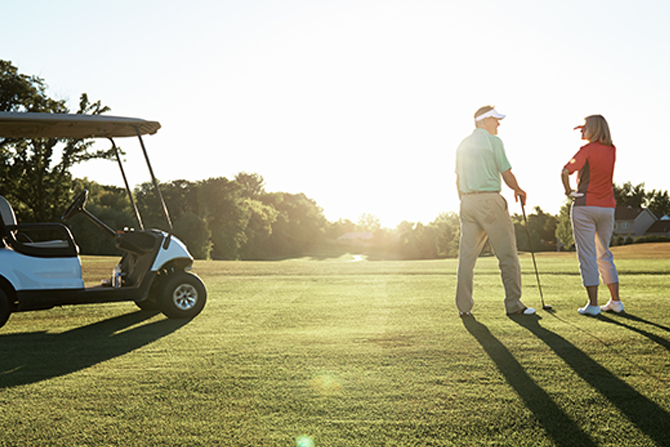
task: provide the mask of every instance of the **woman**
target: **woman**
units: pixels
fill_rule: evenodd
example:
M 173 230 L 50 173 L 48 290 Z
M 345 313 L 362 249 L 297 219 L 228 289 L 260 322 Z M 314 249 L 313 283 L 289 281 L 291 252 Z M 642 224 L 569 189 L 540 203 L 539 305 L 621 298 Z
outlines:
M 603 311 L 623 312 L 624 307 L 619 298 L 619 282 L 618 275 L 609 246 L 614 224 L 615 203 L 612 181 L 616 155 L 616 149 L 612 142 L 609 126 L 604 118 L 598 114 L 585 118 L 585 124 L 574 129 L 581 129 L 582 139 L 588 141 L 563 168 L 561 175 L 566 194 L 573 202 L 571 213 L 571 220 L 578 256 L 583 284 L 587 291 L 589 301 L 586 306 L 578 309 L 579 314 L 597 316 Z M 606 305 L 598 308 L 598 296 L 599 274 L 609 289 L 611 298 Z M 578 170 L 578 186 L 576 192 L 571 189 L 569 176 Z

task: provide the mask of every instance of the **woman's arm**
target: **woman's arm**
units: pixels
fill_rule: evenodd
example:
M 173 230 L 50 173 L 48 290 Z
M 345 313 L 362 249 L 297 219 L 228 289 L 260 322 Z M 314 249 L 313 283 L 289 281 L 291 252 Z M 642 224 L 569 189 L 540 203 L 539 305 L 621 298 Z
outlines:
M 569 171 L 565 168 L 562 169 L 561 176 L 562 182 L 565 189 L 565 192 L 566 196 L 570 196 L 573 190 L 572 189 L 570 185 L 570 181 L 569 177 L 570 175 Z

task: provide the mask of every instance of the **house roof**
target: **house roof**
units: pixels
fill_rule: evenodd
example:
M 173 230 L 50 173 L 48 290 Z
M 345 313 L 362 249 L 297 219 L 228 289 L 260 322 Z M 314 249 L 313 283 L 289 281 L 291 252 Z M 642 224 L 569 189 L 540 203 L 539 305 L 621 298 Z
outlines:
M 615 220 L 635 220 L 638 216 L 646 211 L 650 213 L 651 215 L 655 217 L 652 212 L 644 208 L 634 208 L 630 206 L 618 206 L 615 210 Z
M 647 233 L 662 233 L 666 234 L 670 233 L 670 221 L 665 220 L 667 221 L 657 221 L 652 224 L 646 232 Z

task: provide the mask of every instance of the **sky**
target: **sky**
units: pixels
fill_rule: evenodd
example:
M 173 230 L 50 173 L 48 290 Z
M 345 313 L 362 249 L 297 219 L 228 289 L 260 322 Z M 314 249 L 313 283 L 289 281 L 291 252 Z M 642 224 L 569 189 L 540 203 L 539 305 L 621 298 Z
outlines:
M 22 73 L 43 78 L 50 96 L 68 101 L 69 110 L 76 111 L 81 92 L 111 108 L 108 114 L 160 121 L 162 129 L 144 140 L 156 175 L 161 182 L 235 176 L 239 171 L 262 175 L 267 192 L 304 193 L 321 207 L 327 220 L 348 219 L 356 223 L 364 213 L 377 217 L 383 226 L 393 228 L 402 221 L 430 223 L 443 212 L 459 212 L 454 170 L 455 148 L 474 129 L 473 112 L 489 103 L 506 116 L 498 129 L 516 178 L 528 195 L 527 211 L 537 207 L 556 215 L 564 201 L 560 170 L 584 143 L 575 129 L 587 115 L 601 114 L 608 120 L 617 152 L 614 183 L 644 183 L 647 190 L 669 190 L 667 145 L 662 134 L 669 100 L 670 1 L 510 0 L 252 0 L 180 1 L 118 0 L 110 2 L 36 0 L 0 3 L 0 59 L 11 61 Z M 114 162 L 92 161 L 74 168 L 73 174 L 107 185 L 124 185 Z M 128 153 L 125 167 L 131 186 L 150 180 L 136 141 L 123 139 L 116 142 Z M 502 186 L 512 214 L 521 211 L 510 190 Z

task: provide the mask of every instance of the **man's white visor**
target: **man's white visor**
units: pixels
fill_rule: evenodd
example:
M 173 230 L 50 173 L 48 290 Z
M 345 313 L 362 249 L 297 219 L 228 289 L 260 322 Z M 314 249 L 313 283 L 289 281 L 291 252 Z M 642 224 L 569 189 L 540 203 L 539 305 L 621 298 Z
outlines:
M 507 115 L 501 114 L 494 109 L 491 110 L 475 118 L 475 121 L 480 121 L 486 118 L 491 117 L 498 119 L 503 119 Z

